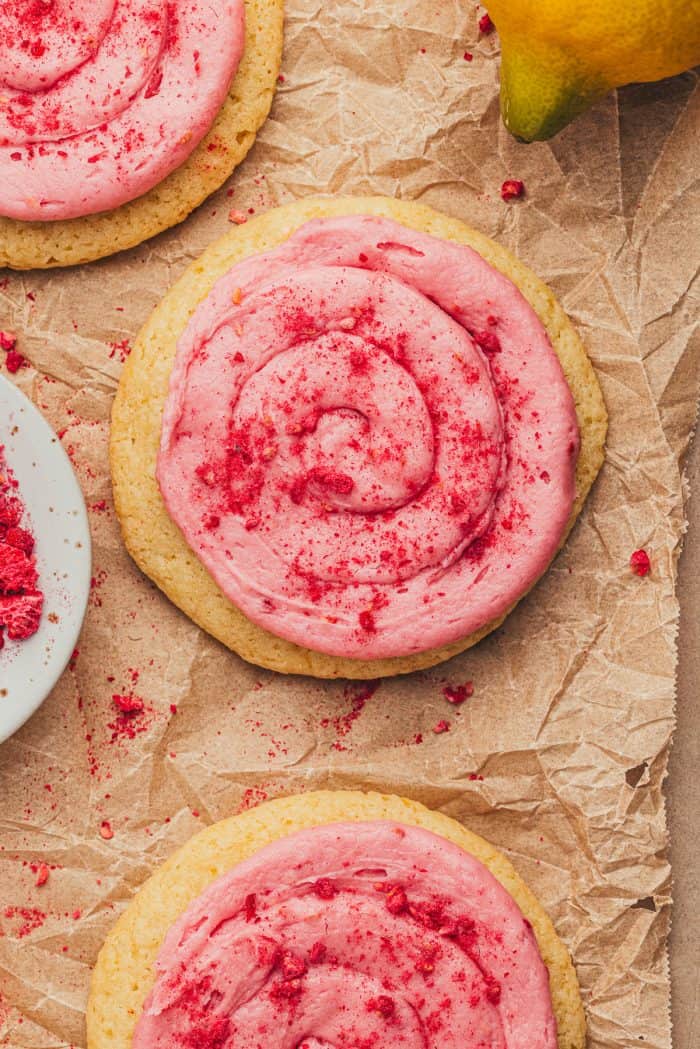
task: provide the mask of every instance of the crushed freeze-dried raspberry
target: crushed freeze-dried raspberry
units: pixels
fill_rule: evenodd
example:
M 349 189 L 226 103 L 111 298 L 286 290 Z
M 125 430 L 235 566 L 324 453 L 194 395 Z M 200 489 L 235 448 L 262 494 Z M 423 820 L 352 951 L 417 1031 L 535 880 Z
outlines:
M 110 346 L 110 359 L 114 359 L 118 355 L 120 361 L 124 363 L 129 356 L 132 350 L 131 344 L 128 338 L 125 338 L 120 341 L 111 341 L 107 344 Z
M 494 24 L 488 13 L 486 13 L 480 17 L 478 24 L 480 33 L 484 35 L 490 34 L 495 28 Z
M 482 331 L 480 332 L 473 332 L 472 334 L 475 341 L 485 353 L 492 354 L 501 352 L 501 344 L 499 338 L 494 332 L 488 331 Z
M 10 546 L 23 551 L 28 556 L 32 555 L 35 543 L 33 535 L 25 529 L 16 526 L 8 528 L 4 538 L 6 543 Z
M 386 906 L 390 913 L 394 915 L 400 914 L 406 911 L 408 907 L 408 898 L 402 886 L 393 886 L 389 891 L 386 898 Z
M 121 713 L 131 715 L 144 712 L 144 700 L 132 694 L 113 694 L 112 699 L 113 703 Z
M 644 549 L 640 549 L 633 552 L 629 562 L 632 570 L 637 576 L 644 577 L 651 571 L 651 564 L 650 559 L 647 553 Z
M 474 691 L 474 687 L 473 682 L 469 681 L 464 684 L 458 685 L 447 685 L 442 689 L 444 697 L 447 701 L 455 705 L 460 704 L 473 695 Z
M 0 528 L 8 528 L 17 526 L 21 519 L 23 511 L 22 505 L 19 500 L 12 496 L 2 494 L 2 483 L 0 480 Z M 1 459 L 0 461 L 0 475 L 1 473 Z
M 49 868 L 46 863 L 43 862 L 39 864 L 37 871 L 35 883 L 38 888 L 45 885 L 49 877 Z
M 493 1004 L 499 1004 L 501 997 L 501 986 L 499 982 L 492 977 L 488 976 L 486 982 L 486 998 Z
M 0 445 L 0 649 L 4 647 L 5 634 L 11 641 L 23 641 L 37 632 L 40 622 L 44 598 L 38 587 L 38 573 L 33 555 L 34 537 L 28 529 L 21 527 L 24 508 L 17 494 L 17 483 L 4 461 L 4 449 Z M 5 343 L 11 338 L 8 333 L 2 333 Z
M 0 629 L 6 628 L 8 639 L 15 641 L 26 640 L 35 634 L 39 627 L 44 599 L 42 594 L 38 592 L 24 594 L 0 596 Z
M 0 594 L 9 594 L 20 593 L 34 589 L 38 576 L 34 561 L 22 550 L 4 543 L 0 547 Z
M 438 722 L 433 728 L 433 732 L 436 734 L 441 734 L 450 731 L 450 725 L 447 721 L 443 719 Z
M 336 888 L 332 881 L 328 878 L 322 878 L 315 881 L 313 888 L 314 892 L 320 899 L 329 900 L 335 897 L 336 893 Z
M 25 365 L 26 359 L 16 351 L 12 350 L 7 354 L 5 362 L 8 372 L 15 374 Z
M 389 1018 L 393 1016 L 395 1011 L 395 1001 L 386 995 L 380 995 L 375 998 L 370 998 L 366 1003 L 367 1011 L 377 1012 L 385 1018 Z
M 315 942 L 312 946 L 309 953 L 309 961 L 313 964 L 319 964 L 325 959 L 327 952 L 326 946 L 320 942 Z
M 522 198 L 525 192 L 525 186 L 523 180 L 513 179 L 507 179 L 502 183 L 501 190 L 501 196 L 503 200 L 507 202 L 516 199 Z
M 307 966 L 305 961 L 291 952 L 285 952 L 282 956 L 280 966 L 284 980 L 292 980 L 297 979 L 304 975 L 307 971 Z

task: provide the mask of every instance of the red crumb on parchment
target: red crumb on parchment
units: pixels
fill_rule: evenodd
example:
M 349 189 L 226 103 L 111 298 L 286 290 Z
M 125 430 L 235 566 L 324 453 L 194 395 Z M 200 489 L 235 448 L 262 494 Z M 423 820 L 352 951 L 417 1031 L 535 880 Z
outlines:
M 651 569 L 651 562 L 647 553 L 644 549 L 640 549 L 633 552 L 630 557 L 629 563 L 632 570 L 638 576 L 643 577 L 650 573 Z
M 120 341 L 112 341 L 108 343 L 110 349 L 109 358 L 112 359 L 116 358 L 123 363 L 131 353 L 132 347 L 130 342 L 126 337 Z
M 143 712 L 145 707 L 143 699 L 132 694 L 127 695 L 121 694 L 113 694 L 112 700 L 116 708 L 121 714 L 132 715 Z
M 17 926 L 14 931 L 17 938 L 23 938 L 41 927 L 47 919 L 47 914 L 39 909 L 20 906 L 10 906 L 4 909 L 3 915 L 6 919 L 17 922 Z
M 502 184 L 500 192 L 503 200 L 507 202 L 515 199 L 519 199 L 523 197 L 525 193 L 525 186 L 523 180 L 513 179 L 507 179 Z
M 375 694 L 381 683 L 380 679 L 374 679 L 363 683 L 359 683 L 355 686 L 347 686 L 344 691 L 345 698 L 350 700 L 351 707 L 349 711 L 344 714 L 331 718 L 327 717 L 322 719 L 320 723 L 323 728 L 332 726 L 337 734 L 337 738 L 331 745 L 333 749 L 340 751 L 347 749 L 341 741 L 351 730 L 355 722 L 361 715 L 367 703 Z
M 242 798 L 237 811 L 240 812 L 247 811 L 268 800 L 268 793 L 261 787 L 247 788 L 243 793 Z
M 36 873 L 35 885 L 38 887 L 45 885 L 49 878 L 50 871 L 48 865 L 43 862 L 38 865 Z
M 478 23 L 479 30 L 481 34 L 486 35 L 490 34 L 496 28 L 488 13 L 486 13 L 480 17 Z
M 164 729 L 172 714 L 171 705 L 161 709 L 151 703 L 139 684 L 142 670 L 136 667 L 121 668 L 118 674 L 106 673 L 103 679 L 107 688 L 97 687 L 95 680 L 80 673 L 77 650 L 69 662 L 69 669 L 75 676 L 77 710 L 82 724 L 86 763 L 90 776 L 99 782 L 112 779 L 119 764 L 128 758 L 137 737 L 149 734 L 159 726 Z M 147 664 L 149 669 L 156 665 L 152 658 Z
M 111 720 L 107 720 L 106 727 L 110 733 L 106 742 L 112 744 L 126 742 L 147 731 L 153 723 L 156 715 L 154 708 L 148 705 L 141 696 L 132 691 L 117 693 L 112 694 L 112 703 L 116 716 Z
M 44 600 L 40 585 L 34 553 L 35 541 L 26 519 L 18 483 L 5 461 L 4 448 L 0 445 L 0 649 L 4 648 L 5 638 L 11 641 L 23 641 L 33 636 L 39 628 Z
M 442 691 L 445 699 L 452 704 L 459 705 L 472 696 L 474 692 L 474 686 L 472 680 L 465 683 L 457 685 L 448 684 L 444 686 Z

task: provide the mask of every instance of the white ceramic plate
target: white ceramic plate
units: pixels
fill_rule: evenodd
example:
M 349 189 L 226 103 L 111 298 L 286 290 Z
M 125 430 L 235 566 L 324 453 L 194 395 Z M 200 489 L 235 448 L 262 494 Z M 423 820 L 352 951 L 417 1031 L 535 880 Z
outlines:
M 17 730 L 44 701 L 65 668 L 75 647 L 86 609 L 91 577 L 91 543 L 85 503 L 71 464 L 56 435 L 35 407 L 16 387 L 0 375 L 0 443 L 5 447 L 5 459 L 19 484 L 19 493 L 26 509 L 26 519 L 36 539 L 35 555 L 45 602 L 40 628 L 32 638 L 19 642 L 6 640 L 0 653 L 0 743 Z

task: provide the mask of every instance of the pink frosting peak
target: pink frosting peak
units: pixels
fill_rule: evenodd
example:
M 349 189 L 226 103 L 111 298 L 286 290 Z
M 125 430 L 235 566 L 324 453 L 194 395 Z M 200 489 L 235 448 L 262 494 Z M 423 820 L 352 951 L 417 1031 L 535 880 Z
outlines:
M 510 895 L 478 860 L 448 841 L 420 828 L 379 821 L 330 825 L 308 830 L 273 843 L 214 882 L 170 929 L 157 958 L 155 984 L 146 1001 L 134 1035 L 133 1049 L 388 1049 L 556 1049 L 557 1039 L 547 972 L 531 928 Z
M 145 193 L 183 163 L 210 128 L 226 96 L 242 55 L 244 39 L 244 0 L 223 0 L 213 17 L 211 5 L 201 0 L 2 0 L 0 14 L 0 214 L 22 220 L 68 219 L 114 208 Z
M 516 287 L 470 248 L 412 231 L 384 218 L 358 216 L 309 221 L 276 250 L 233 266 L 199 306 L 180 339 L 164 415 L 157 476 L 166 506 L 189 544 L 228 597 L 255 622 L 286 639 L 328 654 L 367 659 L 407 655 L 463 638 L 506 612 L 541 574 L 556 551 L 572 509 L 579 432 L 571 393 L 542 324 Z

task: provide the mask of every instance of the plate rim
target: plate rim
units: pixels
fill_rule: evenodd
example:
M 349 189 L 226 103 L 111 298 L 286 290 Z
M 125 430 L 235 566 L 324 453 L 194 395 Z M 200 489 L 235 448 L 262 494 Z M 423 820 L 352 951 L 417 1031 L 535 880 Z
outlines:
M 47 676 L 44 685 L 36 688 L 36 695 L 28 702 L 21 701 L 19 708 L 14 714 L 10 714 L 5 728 L 0 723 L 0 747 L 32 717 L 48 698 L 66 669 L 83 627 L 88 605 L 92 572 L 92 538 L 85 496 L 72 463 L 56 432 L 41 411 L 20 388 L 4 376 L 0 374 L 0 401 L 7 397 L 11 408 L 13 400 L 16 407 L 24 411 L 32 426 L 39 430 L 39 444 L 50 444 L 66 467 L 78 497 L 75 504 L 76 520 L 84 534 L 82 541 L 85 552 L 81 579 L 79 574 L 76 589 L 76 627 L 65 660 L 59 660 Z

